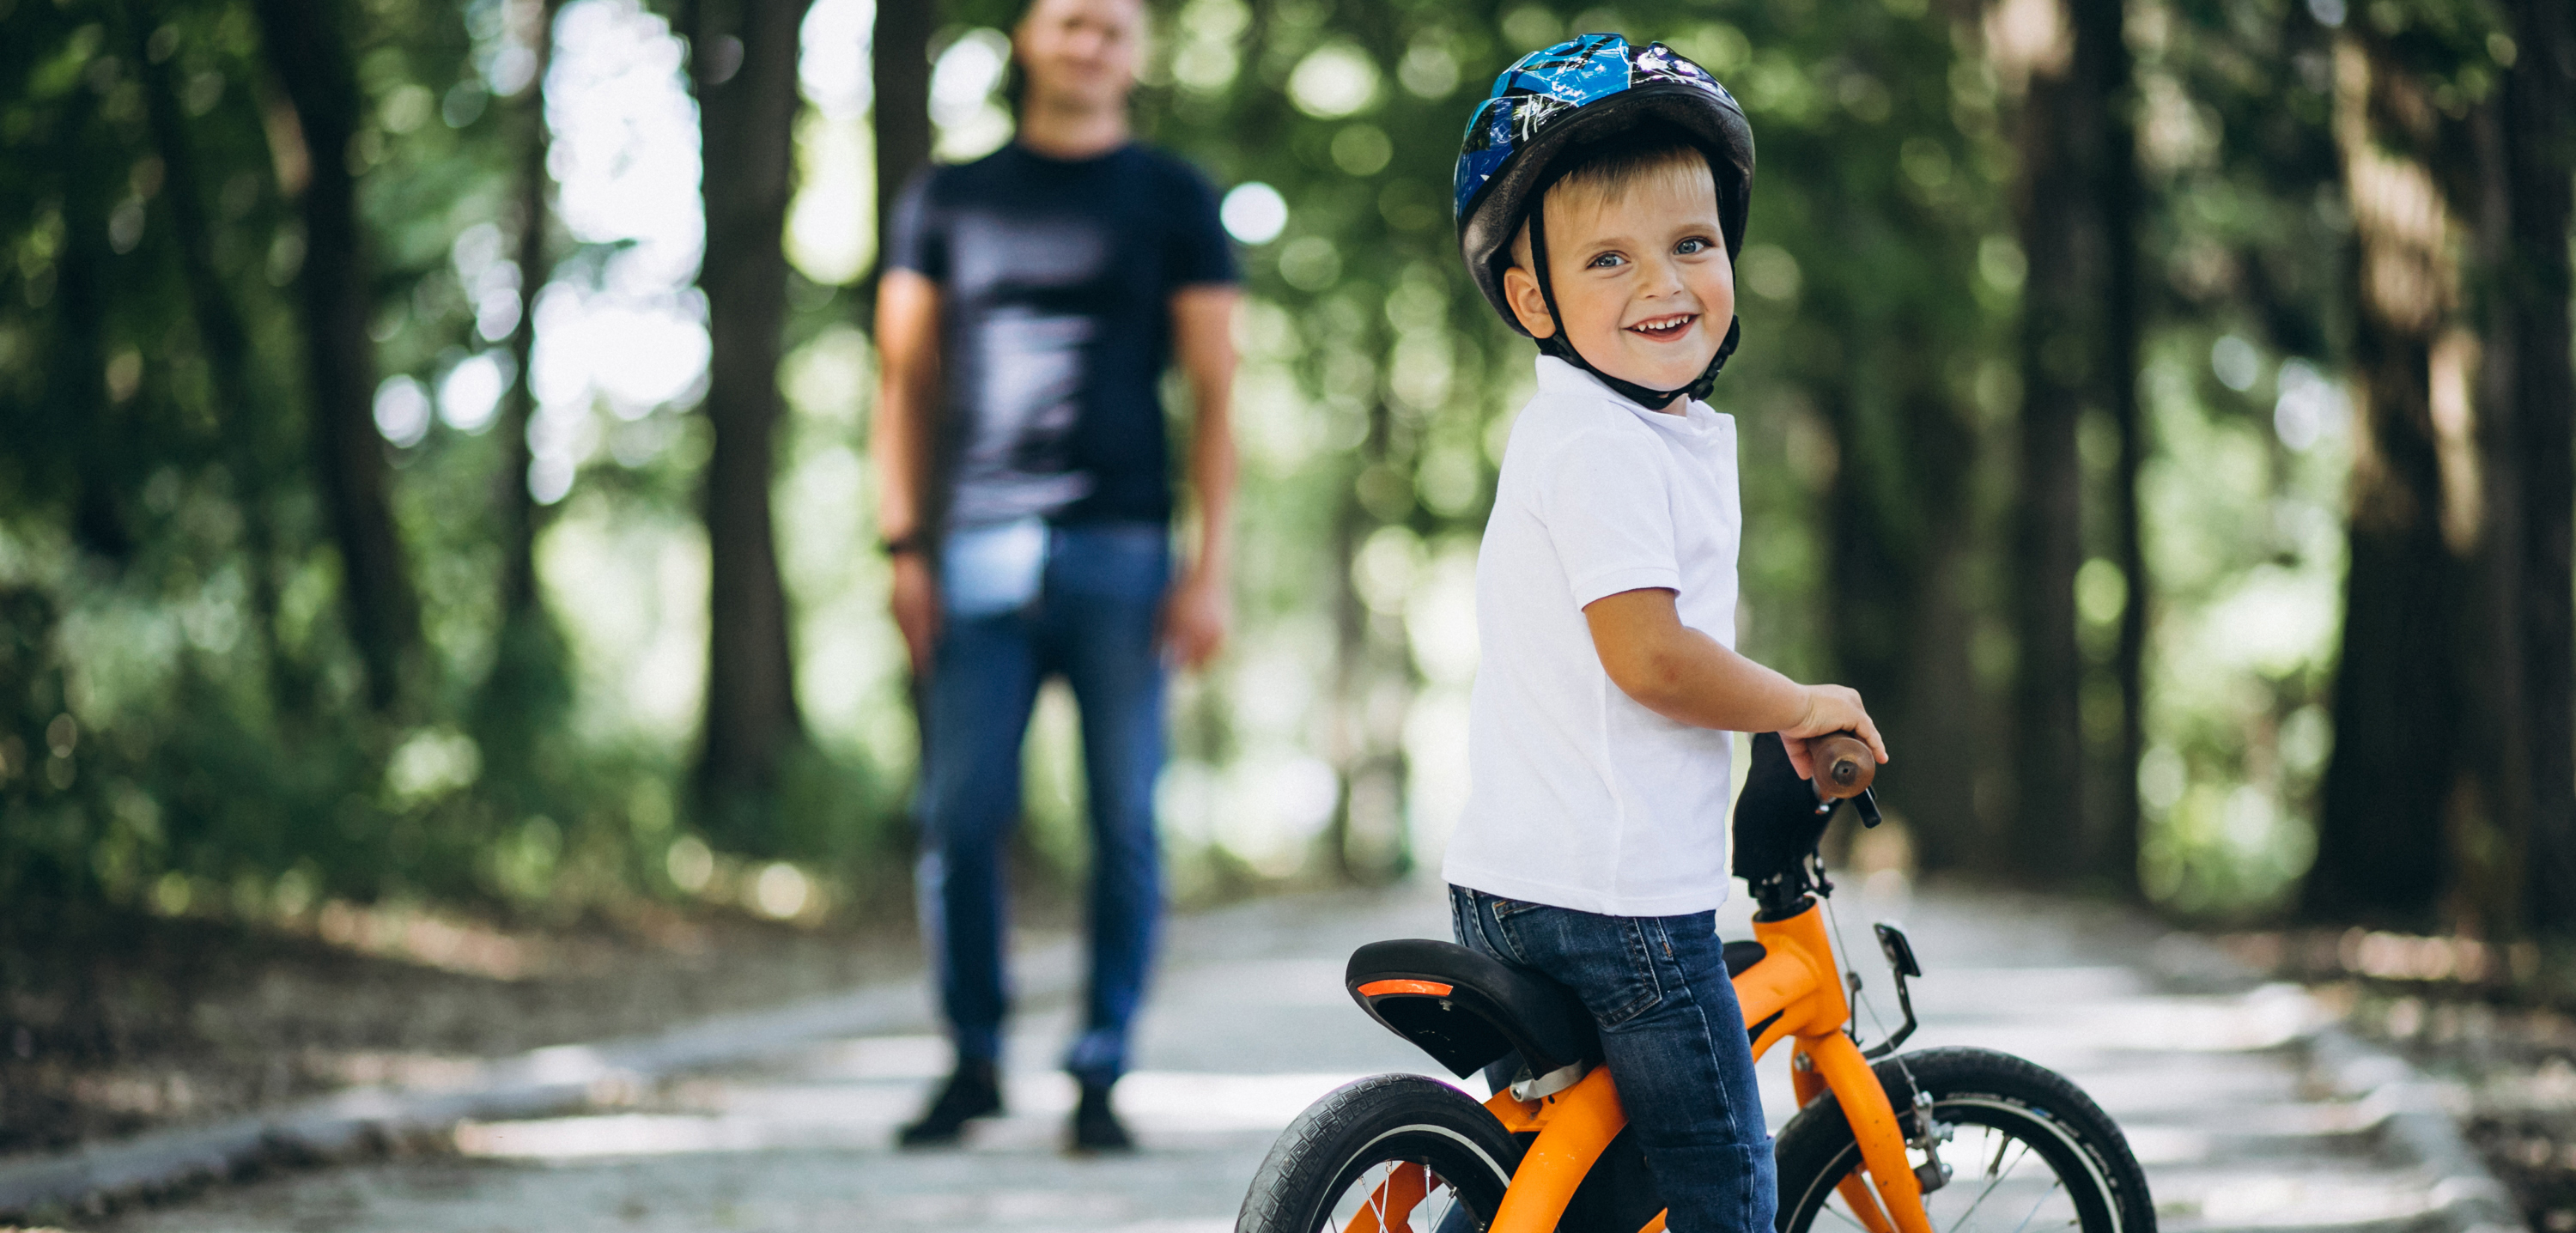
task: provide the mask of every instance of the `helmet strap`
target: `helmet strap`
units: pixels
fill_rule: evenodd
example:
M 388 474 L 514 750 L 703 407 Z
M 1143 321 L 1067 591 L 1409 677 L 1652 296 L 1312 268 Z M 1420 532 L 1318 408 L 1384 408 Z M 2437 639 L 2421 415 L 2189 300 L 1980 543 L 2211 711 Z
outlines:
M 1705 371 L 1689 385 L 1675 390 L 1659 390 L 1633 383 L 1602 371 L 1582 356 L 1570 340 L 1567 324 L 1553 293 L 1546 237 L 1544 201 L 1551 184 L 1538 186 L 1531 198 L 1529 217 L 1536 282 L 1555 329 L 1549 336 L 1535 340 L 1542 353 L 1554 356 L 1592 374 L 1619 395 L 1652 410 L 1663 410 L 1678 396 L 1691 400 L 1705 399 L 1726 362 L 1740 342 L 1741 316 L 1732 318 L 1729 330 Z

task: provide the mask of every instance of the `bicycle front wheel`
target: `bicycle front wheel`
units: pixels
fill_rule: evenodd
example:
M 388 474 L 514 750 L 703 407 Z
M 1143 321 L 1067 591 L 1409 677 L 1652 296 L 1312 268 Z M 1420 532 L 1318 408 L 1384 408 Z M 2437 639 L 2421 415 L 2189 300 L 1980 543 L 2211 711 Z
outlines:
M 1947 1182 L 1925 1196 L 1926 1214 L 1935 1233 L 2038 1233 L 2079 1229 L 2082 1233 L 2154 1233 L 2155 1218 L 2144 1175 L 2119 1128 L 2090 1098 L 2064 1077 L 2011 1055 L 1969 1048 L 1942 1048 L 1882 1061 L 1874 1068 L 1910 1138 L 1915 1130 L 1914 1093 L 1929 1093 L 1937 1137 L 1946 1126 L 1948 1138 L 1936 1147 L 1951 1173 Z M 1866 1229 L 1839 1187 L 1859 1174 L 1860 1153 L 1836 1099 L 1828 1092 L 1795 1117 L 1777 1139 L 1780 1233 Z M 1920 1151 L 1910 1153 L 1914 1165 L 1926 1163 Z
M 1303 1112 L 1281 1136 L 1257 1174 L 1239 1217 L 1236 1233 L 1469 1233 L 1489 1226 L 1518 1162 L 1520 1149 L 1492 1115 L 1457 1088 L 1417 1075 L 1382 1075 L 1345 1084 Z

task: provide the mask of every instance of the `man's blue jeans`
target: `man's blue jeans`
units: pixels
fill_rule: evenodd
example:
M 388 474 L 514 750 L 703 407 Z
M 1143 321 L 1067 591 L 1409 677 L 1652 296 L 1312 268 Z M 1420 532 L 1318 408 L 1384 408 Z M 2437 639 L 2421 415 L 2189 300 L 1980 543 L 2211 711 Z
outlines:
M 924 842 L 917 880 L 924 930 L 960 1059 L 998 1060 L 1009 997 L 1004 965 L 1007 908 L 1002 865 L 1005 840 L 1022 811 L 1021 745 L 1039 686 L 1048 674 L 1062 673 L 1078 702 L 1093 851 L 1089 905 L 1091 974 L 1082 1032 L 1070 1047 L 1065 1067 L 1083 1082 L 1107 1085 L 1126 1070 L 1129 1028 L 1146 983 L 1160 923 L 1162 892 L 1152 793 L 1164 757 L 1164 670 L 1158 645 L 1158 618 L 1171 567 L 1167 529 L 1157 524 L 1110 524 L 1045 528 L 1045 549 L 1034 596 L 1009 610 L 945 612 L 924 701 L 923 786 L 917 806 Z M 942 579 L 952 594 L 994 591 L 983 578 Z
M 1774 1226 L 1777 1186 L 1771 1139 L 1765 1127 L 1746 1030 L 1709 912 L 1669 917 L 1611 917 L 1508 899 L 1452 886 L 1453 927 L 1461 944 L 1513 966 L 1545 975 L 1575 990 L 1598 1024 L 1609 1068 L 1665 1204 L 1672 1233 L 1768 1233 Z

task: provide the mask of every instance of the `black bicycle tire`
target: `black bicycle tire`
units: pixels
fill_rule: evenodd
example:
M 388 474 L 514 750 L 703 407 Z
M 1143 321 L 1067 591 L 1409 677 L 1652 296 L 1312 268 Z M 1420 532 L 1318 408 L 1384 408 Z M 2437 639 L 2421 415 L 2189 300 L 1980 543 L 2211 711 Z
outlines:
M 1519 1162 L 1521 1148 L 1490 1113 L 1459 1089 L 1423 1076 L 1392 1073 L 1358 1080 L 1338 1088 L 1302 1112 L 1280 1136 L 1257 1173 L 1238 1217 L 1237 1233 L 1315 1233 L 1335 1196 L 1366 1167 L 1390 1160 L 1423 1160 L 1459 1188 L 1461 1201 L 1488 1225 Z
M 2054 1144 L 2036 1146 L 2070 1149 L 2092 1183 L 2099 1216 L 2086 1218 L 2085 1233 L 2155 1233 L 2155 1212 L 2144 1174 L 2118 1125 L 2072 1081 L 2026 1060 L 1990 1050 L 1954 1047 L 1926 1050 L 1880 1061 L 1874 1069 L 1907 1134 L 1914 1133 L 1914 1092 L 1919 1088 L 1933 1096 L 1937 1116 L 1945 1104 L 1958 1109 L 1972 1102 L 2000 1117 L 2007 1105 L 2055 1133 Z M 1805 1107 L 1777 1137 L 1775 1153 L 1779 1186 L 1778 1233 L 1806 1233 L 1838 1181 L 1858 1166 L 1858 1151 L 1848 1123 L 1831 1092 Z M 2074 1195 L 2080 1211 L 2086 1209 L 2085 1195 Z M 2053 1169 L 2061 1160 L 2043 1151 Z

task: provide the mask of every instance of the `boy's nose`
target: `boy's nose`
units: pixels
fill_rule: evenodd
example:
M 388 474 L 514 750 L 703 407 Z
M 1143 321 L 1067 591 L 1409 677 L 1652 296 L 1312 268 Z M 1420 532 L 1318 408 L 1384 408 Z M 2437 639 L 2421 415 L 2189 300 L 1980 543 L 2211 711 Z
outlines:
M 1647 294 L 1661 296 L 1675 295 L 1684 291 L 1685 287 L 1677 264 L 1668 258 L 1646 261 L 1641 289 Z

